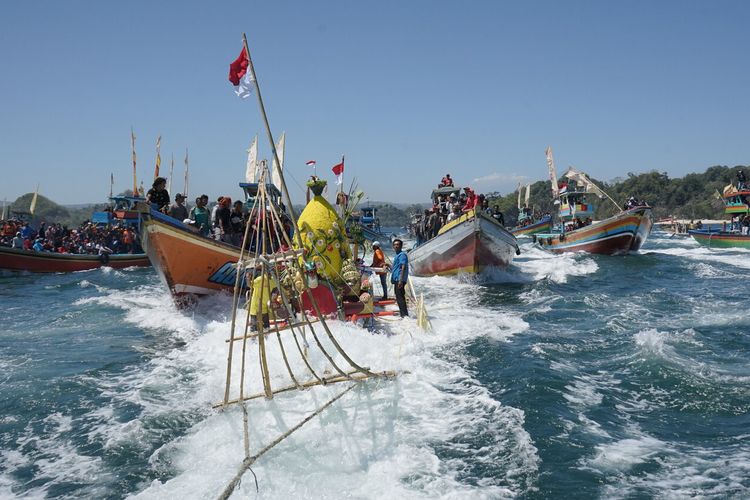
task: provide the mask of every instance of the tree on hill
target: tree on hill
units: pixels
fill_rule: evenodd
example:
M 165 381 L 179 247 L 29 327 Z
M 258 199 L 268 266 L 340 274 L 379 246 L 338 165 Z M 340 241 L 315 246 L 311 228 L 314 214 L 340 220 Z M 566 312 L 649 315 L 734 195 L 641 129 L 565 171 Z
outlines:
M 43 220 L 48 223 L 59 223 L 71 227 L 76 227 L 86 220 L 90 219 L 93 211 L 99 210 L 103 209 L 106 205 L 95 205 L 75 209 L 71 209 L 58 204 L 44 196 L 38 195 L 34 214 L 30 221 L 33 226 L 37 226 Z M 9 214 L 16 212 L 28 214 L 30 206 L 34 193 L 26 193 L 15 200 L 10 206 Z
M 631 195 L 651 205 L 656 219 L 671 216 L 690 219 L 723 218 L 724 205 L 716 196 L 717 192 L 721 193 L 726 185 L 736 182 L 738 170 L 748 168 L 744 166 L 712 166 L 703 173 L 690 173 L 681 178 L 670 178 L 666 172 L 652 171 L 640 174 L 629 173 L 625 178 L 618 179 L 609 183 L 591 179 L 606 192 L 618 203 L 619 207 L 615 207 L 613 203 L 606 199 L 598 200 L 595 216 L 599 220 L 615 215 Z M 530 203 L 535 211 L 555 213 L 558 209 L 553 203 L 549 181 L 537 181 L 531 185 Z M 517 191 L 505 195 L 490 198 L 490 206 L 498 204 L 505 215 L 505 219 L 508 225 L 515 225 L 518 213 L 516 206 L 517 200 Z

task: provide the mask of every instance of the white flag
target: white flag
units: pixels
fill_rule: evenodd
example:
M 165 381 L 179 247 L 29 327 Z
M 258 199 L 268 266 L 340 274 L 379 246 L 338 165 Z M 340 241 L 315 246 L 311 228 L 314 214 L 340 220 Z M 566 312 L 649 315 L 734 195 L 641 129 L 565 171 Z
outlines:
M 244 76 L 240 80 L 238 86 L 235 86 L 235 92 L 240 98 L 245 99 L 250 96 L 255 85 L 253 76 L 251 71 L 247 71 Z
M 280 164 L 277 166 L 275 156 L 272 163 L 272 182 L 276 187 L 281 188 L 281 172 L 283 172 L 284 153 L 285 147 L 285 132 L 283 132 L 276 146 L 276 150 Z
M 557 176 L 551 147 L 548 147 L 545 152 L 547 161 L 552 190 L 553 197 L 557 198 L 559 195 L 559 190 L 557 180 Z
M 246 174 L 245 179 L 247 183 L 255 183 L 257 174 L 257 143 L 258 137 L 256 135 L 247 151 L 248 155 L 246 169 Z

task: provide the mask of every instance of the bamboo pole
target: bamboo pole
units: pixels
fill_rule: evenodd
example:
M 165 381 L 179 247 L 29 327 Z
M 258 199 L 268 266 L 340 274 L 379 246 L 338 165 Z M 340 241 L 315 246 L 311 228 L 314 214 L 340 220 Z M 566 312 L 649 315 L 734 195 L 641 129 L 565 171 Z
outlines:
M 229 498 L 239 483 L 244 474 L 253 464 L 259 458 L 264 454 L 296 431 L 354 388 L 357 384 L 354 384 L 349 387 L 331 399 L 293 427 L 262 449 L 259 453 L 254 456 L 246 458 L 235 476 L 219 497 L 219 500 L 225 500 Z
M 278 154 L 264 105 L 258 80 L 254 67 L 248 44 L 247 38 L 244 32 L 242 36 L 244 46 L 248 59 L 248 68 L 252 74 L 261 115 L 266 129 L 267 135 L 275 161 L 280 165 Z M 297 243 L 301 249 L 302 243 L 293 206 L 285 180 L 284 173 L 280 171 L 281 189 L 287 203 L 287 208 L 289 212 L 295 232 Z

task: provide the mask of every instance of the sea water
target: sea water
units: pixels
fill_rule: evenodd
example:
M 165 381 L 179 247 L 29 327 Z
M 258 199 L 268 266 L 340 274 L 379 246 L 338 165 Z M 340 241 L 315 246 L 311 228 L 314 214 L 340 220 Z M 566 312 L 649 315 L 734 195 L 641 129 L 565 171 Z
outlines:
M 618 258 L 580 254 L 551 255 L 525 242 L 511 269 L 471 278 L 414 278 L 415 288 L 424 294 L 434 331 L 424 334 L 411 319 L 384 323 L 373 332 L 332 321 L 332 331 L 354 360 L 375 370 L 402 370 L 397 380 L 372 380 L 351 391 L 256 462 L 240 483 L 236 498 L 523 498 L 750 497 L 750 292 L 745 284 L 750 268 L 749 251 L 704 249 L 691 240 L 654 233 L 638 254 Z M 237 405 L 220 412 L 211 408 L 224 394 L 231 299 L 224 295 L 203 300 L 193 312 L 178 311 L 152 269 L 99 270 L 68 274 L 0 276 L 2 327 L 0 344 L 0 497 L 51 498 L 215 498 L 235 475 L 244 457 L 242 410 Z M 247 406 L 250 453 L 255 453 L 346 387 L 341 384 L 251 401 Z M 269 341 L 269 360 L 273 386 L 289 384 L 281 356 Z M 248 392 L 260 391 L 256 345 L 250 343 Z M 310 361 L 321 371 L 328 362 L 314 353 Z

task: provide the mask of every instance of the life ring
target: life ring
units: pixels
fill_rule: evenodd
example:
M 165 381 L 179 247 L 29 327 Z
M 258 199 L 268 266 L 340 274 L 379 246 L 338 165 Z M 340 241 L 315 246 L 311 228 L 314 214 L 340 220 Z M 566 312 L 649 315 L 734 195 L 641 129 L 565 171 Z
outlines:
M 110 258 L 108 253 L 106 252 L 104 252 L 99 255 L 99 259 L 101 263 L 105 265 L 109 263 Z

